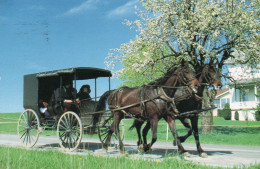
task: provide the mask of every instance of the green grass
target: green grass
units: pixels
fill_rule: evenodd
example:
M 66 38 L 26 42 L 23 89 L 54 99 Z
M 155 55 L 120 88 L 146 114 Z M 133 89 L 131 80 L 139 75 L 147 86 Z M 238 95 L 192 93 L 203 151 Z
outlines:
M 219 144 L 242 145 L 260 145 L 260 121 L 238 121 L 224 120 L 223 118 L 219 117 L 214 117 L 214 125 L 215 125 L 213 134 L 202 135 L 201 132 L 201 128 L 200 126 L 201 122 L 199 119 L 199 126 L 200 142 L 203 144 Z M 157 131 L 158 141 L 166 141 L 166 125 L 165 121 L 160 121 L 160 124 Z M 130 127 L 125 127 L 127 128 L 125 133 L 126 135 L 126 140 L 137 140 L 137 135 L 135 129 L 133 131 L 129 131 L 128 128 Z M 178 135 L 180 136 L 185 135 L 187 132 L 185 128 L 181 125 L 180 121 L 176 120 Z M 192 135 L 184 142 L 189 143 L 195 143 L 193 135 Z M 133 123 L 129 120 L 125 120 L 126 125 L 130 126 Z M 168 141 L 172 141 L 173 137 L 169 130 L 168 135 L 169 133 L 169 136 Z M 151 131 L 149 131 L 148 136 L 148 141 L 151 141 Z M 220 125 L 230 125 L 229 127 L 227 126 L 217 126 Z M 241 127 L 238 126 L 243 126 Z M 253 139 L 250 138 L 255 138 Z
M 199 126 L 200 140 L 202 144 L 220 144 L 243 145 L 260 145 L 260 133 L 259 135 L 260 127 L 260 121 L 237 121 L 225 120 L 221 117 L 214 117 L 214 125 L 215 125 L 213 134 L 201 135 L 201 129 L 200 125 Z M 125 128 L 125 140 L 137 140 L 137 135 L 135 129 L 131 131 L 128 130 L 134 120 L 130 119 L 124 120 Z M 0 113 L 0 122 L 17 122 L 17 121 L 21 113 Z M 158 141 L 166 141 L 166 123 L 162 119 L 159 123 L 157 133 Z M 0 124 L 0 133 L 6 133 L 17 134 L 17 124 L 13 123 L 11 124 Z M 178 119 L 176 122 L 179 136 L 186 134 L 186 130 L 181 124 Z M 56 135 L 56 131 L 45 131 L 41 134 L 46 135 Z M 98 138 L 98 134 L 90 135 L 85 134 L 83 137 L 88 138 Z M 192 134 L 185 142 L 188 143 L 194 143 L 194 138 Z M 169 130 L 169 143 L 174 139 Z M 151 139 L 151 130 L 147 137 L 149 142 Z M 200 119 L 198 123 L 201 124 Z M 226 126 L 220 126 L 222 125 L 228 125 Z
M 127 155 L 116 157 L 103 157 L 99 155 L 95 156 L 90 154 L 84 155 L 78 155 L 66 154 L 56 150 L 49 150 L 45 151 L 39 150 L 29 150 L 18 148 L 0 147 L 0 168 L 6 168 L 33 169 L 37 168 L 46 169 L 52 169 L 59 168 L 66 169 L 73 168 L 96 169 L 115 169 L 113 168 L 122 169 L 130 169 L 134 168 L 151 169 L 164 169 L 171 168 L 194 169 L 212 169 L 217 167 L 205 166 L 193 163 L 189 161 L 185 161 L 178 156 L 174 156 L 170 158 L 166 159 L 162 161 L 158 160 L 144 159 L 134 159 L 129 155 L 128 157 Z M 250 165 L 249 169 L 259 168 L 260 164 L 256 165 Z
M 17 123 L 19 118 L 21 114 L 22 113 L 0 113 L 0 133 L 7 133 L 16 134 L 17 132 Z M 12 122 L 10 123 L 1 123 L 3 122 Z

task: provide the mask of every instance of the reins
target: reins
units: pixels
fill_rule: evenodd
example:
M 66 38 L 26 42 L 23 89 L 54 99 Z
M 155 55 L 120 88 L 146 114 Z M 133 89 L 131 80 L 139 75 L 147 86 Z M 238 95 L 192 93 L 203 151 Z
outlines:
M 119 111 L 123 112 L 126 116 L 134 118 L 138 116 L 132 115 L 133 114 L 127 112 L 126 109 L 137 106 L 141 106 L 142 111 L 145 111 L 145 103 L 152 101 L 156 104 L 154 99 L 160 99 L 167 103 L 173 104 L 172 108 L 176 108 L 175 105 L 175 98 L 179 101 L 184 100 L 182 99 L 186 99 L 187 95 L 188 97 L 193 95 L 193 91 L 188 83 L 196 78 L 197 77 L 192 74 L 191 73 L 192 78 L 187 78 L 185 75 L 186 72 L 189 73 L 188 71 L 184 72 L 185 70 L 186 69 L 182 68 L 176 71 L 168 77 L 176 76 L 177 80 L 184 86 L 175 86 L 159 85 L 159 83 L 158 83 L 154 85 L 153 84 L 143 85 L 143 91 L 146 86 L 152 89 L 154 88 L 156 90 L 157 94 L 153 95 L 155 96 L 144 100 L 143 101 L 142 96 L 140 97 L 141 101 L 140 102 L 131 104 L 126 106 L 120 107 L 117 105 L 111 105 L 109 106 L 110 110 L 104 110 L 96 112 L 93 112 L 87 113 L 91 115 L 98 114 L 102 114 L 106 112 L 112 112 Z M 182 88 L 187 88 L 186 90 L 188 91 L 186 95 L 176 98 L 169 97 L 165 92 L 164 89 L 180 89 Z M 118 92 L 124 90 L 122 89 L 118 89 L 113 95 L 117 95 Z M 141 118 L 145 118 L 146 114 L 141 113 L 140 119 Z M 117 103 L 117 98 L 113 98 L 114 101 L 115 99 Z M 168 76 L 164 76 L 165 79 Z

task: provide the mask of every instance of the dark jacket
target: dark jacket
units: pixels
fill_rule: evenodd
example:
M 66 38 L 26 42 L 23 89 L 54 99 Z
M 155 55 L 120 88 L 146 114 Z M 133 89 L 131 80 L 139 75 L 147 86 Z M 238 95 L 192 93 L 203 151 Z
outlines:
M 66 89 L 63 87 L 61 88 L 57 88 L 55 91 L 55 108 L 60 107 L 58 106 L 63 106 L 64 102 L 64 100 L 75 100 L 75 91 L 76 93 L 75 89 L 71 88 L 73 89 Z
M 89 93 L 84 92 L 80 92 L 77 94 L 77 98 L 79 98 L 79 100 L 83 100 L 88 99 L 89 101 L 91 97 L 90 97 Z

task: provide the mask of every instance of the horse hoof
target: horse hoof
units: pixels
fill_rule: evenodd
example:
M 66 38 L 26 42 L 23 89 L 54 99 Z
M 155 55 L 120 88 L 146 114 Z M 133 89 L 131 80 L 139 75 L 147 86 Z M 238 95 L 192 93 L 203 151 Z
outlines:
M 147 149 L 147 153 L 150 154 L 151 154 L 152 150 L 150 147 L 148 151 Z
M 125 148 L 120 148 L 120 152 L 121 154 L 125 154 L 126 150 L 125 152 Z
M 108 146 L 105 144 L 104 143 L 102 147 L 103 151 L 107 152 L 108 150 Z
M 209 157 L 208 156 L 207 153 L 203 153 L 205 152 L 201 153 L 200 152 L 200 157 L 205 158 Z
M 145 145 L 144 148 L 144 152 L 149 154 L 150 153 L 152 152 L 151 146 L 148 144 L 149 145 Z
M 108 149 L 103 147 L 102 150 L 107 153 L 108 151 Z
M 187 152 L 185 152 L 181 154 L 183 155 L 181 156 L 187 157 L 191 155 Z
M 144 147 L 142 144 L 138 146 L 138 151 L 141 152 L 143 151 Z

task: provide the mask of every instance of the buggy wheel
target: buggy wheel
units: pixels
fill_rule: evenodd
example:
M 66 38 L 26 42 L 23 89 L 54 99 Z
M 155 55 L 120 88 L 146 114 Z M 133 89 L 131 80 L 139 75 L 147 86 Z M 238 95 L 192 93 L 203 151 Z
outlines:
M 20 141 L 24 147 L 33 147 L 36 143 L 38 140 L 40 132 L 40 123 L 39 118 L 35 111 L 31 109 L 26 109 L 21 115 L 19 119 L 17 128 L 18 136 L 18 137 Z
M 109 133 L 111 124 L 113 123 L 113 118 L 109 117 L 109 118 L 100 122 L 98 126 L 98 135 L 100 140 L 103 146 L 105 144 L 107 137 Z M 110 143 L 110 147 L 117 147 L 119 143 L 119 138 L 117 136 L 115 132 L 114 132 L 111 137 Z M 122 119 L 119 125 L 119 130 L 121 139 L 123 142 L 125 131 L 125 129 L 123 120 Z
M 69 112 L 64 113 L 60 118 L 58 122 L 57 129 L 57 135 L 59 139 L 59 144 L 62 149 L 69 152 L 76 150 L 80 143 L 82 138 L 82 125 L 81 121 L 79 117 L 76 113 L 72 112 L 69 111 Z

